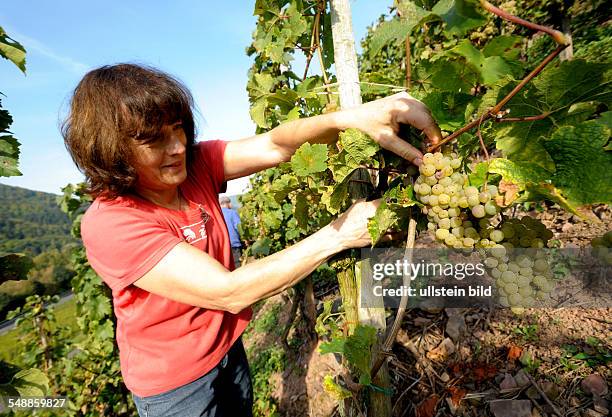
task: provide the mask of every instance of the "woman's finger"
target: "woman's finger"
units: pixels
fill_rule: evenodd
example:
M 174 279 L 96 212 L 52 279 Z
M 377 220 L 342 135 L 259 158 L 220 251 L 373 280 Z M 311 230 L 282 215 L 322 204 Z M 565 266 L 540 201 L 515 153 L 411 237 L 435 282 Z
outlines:
M 379 144 L 384 148 L 409 161 L 418 166 L 421 164 L 423 156 L 422 152 L 402 139 L 395 135 L 391 135 L 379 141 Z
M 397 118 L 398 122 L 412 125 L 418 129 L 423 131 L 432 145 L 438 144 L 442 138 L 441 130 L 433 118 L 429 109 L 427 106 L 418 100 L 413 98 L 405 100 L 408 105 L 408 109 L 397 114 Z

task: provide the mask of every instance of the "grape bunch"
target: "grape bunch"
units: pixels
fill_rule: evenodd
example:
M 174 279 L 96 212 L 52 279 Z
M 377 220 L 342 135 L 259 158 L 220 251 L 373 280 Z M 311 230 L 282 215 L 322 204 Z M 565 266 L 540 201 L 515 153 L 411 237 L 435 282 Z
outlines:
M 419 168 L 420 174 L 415 183 L 414 187 L 418 200 L 425 204 L 424 211 L 428 219 L 428 229 L 435 234 L 436 239 L 453 248 L 481 248 L 492 247 L 503 240 L 503 235 L 490 229 L 490 219 L 498 214 L 500 209 L 495 200 L 499 195 L 497 187 L 493 185 L 484 185 L 480 188 L 469 185 L 467 174 L 459 172 L 462 162 L 455 153 L 446 156 L 441 153 L 426 153 L 423 158 L 423 162 Z
M 427 215 L 428 221 L 427 227 L 435 236 L 437 240 L 452 248 L 461 249 L 477 249 L 485 259 L 484 263 L 490 274 L 496 281 L 501 305 L 508 307 L 518 308 L 532 306 L 538 301 L 546 301 L 555 287 L 553 274 L 544 251 L 553 235 L 539 220 L 526 216 L 520 219 L 501 217 L 498 201 L 503 201 L 497 187 L 493 185 L 484 184 L 480 188 L 469 184 L 467 175 L 458 171 L 463 163 L 455 154 L 429 153 L 424 155 L 423 162 L 419 168 L 420 174 L 415 183 L 414 187 L 418 200 L 424 204 L 423 212 Z M 509 251 L 514 248 L 523 250 Z

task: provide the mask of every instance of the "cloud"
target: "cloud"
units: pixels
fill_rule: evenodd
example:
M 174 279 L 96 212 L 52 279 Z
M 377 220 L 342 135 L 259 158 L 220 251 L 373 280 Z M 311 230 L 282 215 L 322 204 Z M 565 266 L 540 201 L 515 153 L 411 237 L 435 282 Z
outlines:
M 81 75 L 91 67 L 89 65 L 82 63 L 70 57 L 59 54 L 38 40 L 13 30 L 7 30 L 7 33 L 9 33 L 11 37 L 21 43 L 25 48 L 27 53 L 35 52 L 50 59 L 55 61 L 67 69 Z

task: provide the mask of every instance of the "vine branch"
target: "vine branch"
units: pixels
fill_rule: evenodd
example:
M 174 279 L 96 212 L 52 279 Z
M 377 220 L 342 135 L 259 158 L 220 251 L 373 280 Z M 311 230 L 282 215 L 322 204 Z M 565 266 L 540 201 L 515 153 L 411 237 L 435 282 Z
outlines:
M 479 117 L 451 134 L 438 143 L 427 148 L 427 152 L 432 152 L 439 148 L 444 144 L 454 139 L 473 128 L 480 125 L 487 120 L 493 118 L 497 121 L 504 121 L 499 115 L 503 115 L 502 108 L 528 83 L 535 77 L 555 58 L 569 45 L 568 41 L 563 33 L 554 29 L 532 23 L 504 11 L 491 4 L 486 0 L 481 0 L 481 5 L 488 11 L 504 19 L 528 28 L 546 33 L 551 36 L 559 46 L 552 52 L 533 70 L 509 93 L 491 109 L 488 110 Z M 540 115 L 533 119 L 521 118 L 506 119 L 506 121 L 515 121 L 538 120 L 547 116 Z

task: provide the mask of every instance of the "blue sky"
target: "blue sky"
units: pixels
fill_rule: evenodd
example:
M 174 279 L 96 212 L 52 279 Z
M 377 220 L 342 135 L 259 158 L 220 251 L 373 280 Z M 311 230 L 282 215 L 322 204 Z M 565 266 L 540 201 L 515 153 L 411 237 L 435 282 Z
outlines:
M 120 62 L 138 62 L 153 65 L 180 78 L 192 91 L 201 114 L 199 124 L 199 139 L 221 138 L 230 140 L 252 135 L 255 130 L 248 113 L 249 105 L 245 88 L 251 60 L 243 51 L 250 43 L 256 19 L 252 15 L 254 0 L 237 1 L 185 0 L 170 1 L 148 0 L 89 2 L 70 0 L 25 0 L 5 2 L 0 10 L 0 25 L 14 38 L 23 44 L 27 51 L 27 76 L 7 61 L 0 60 L 0 90 L 7 97 L 2 97 L 2 105 L 13 115 L 14 121 L 11 129 L 21 143 L 20 167 L 23 177 L 0 178 L 0 183 L 56 193 L 66 184 L 83 180 L 67 152 L 58 129 L 58 123 L 64 113 L 71 91 L 88 70 L 104 64 Z M 391 0 L 352 0 L 353 24 L 357 44 L 364 35 L 367 27 L 392 4 Z M 246 182 L 238 180 L 229 185 L 228 194 L 241 192 Z

